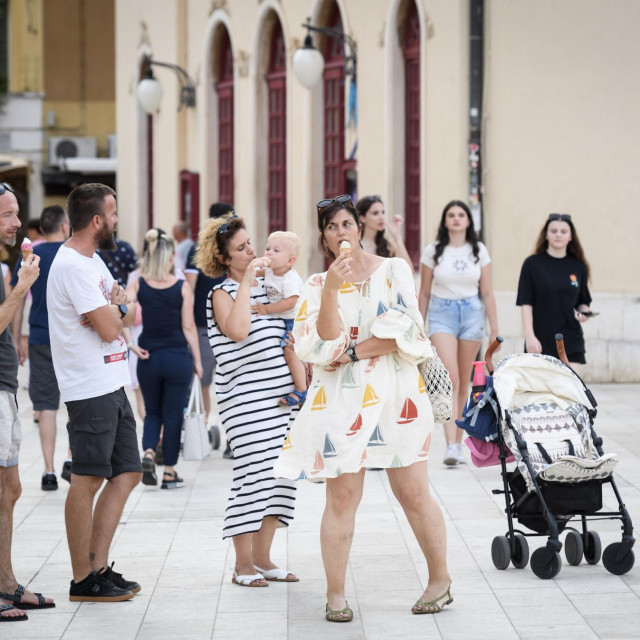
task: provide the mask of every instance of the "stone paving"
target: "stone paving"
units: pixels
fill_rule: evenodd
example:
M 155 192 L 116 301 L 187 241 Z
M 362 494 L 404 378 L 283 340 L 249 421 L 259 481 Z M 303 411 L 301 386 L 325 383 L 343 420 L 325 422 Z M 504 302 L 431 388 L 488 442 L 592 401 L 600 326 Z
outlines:
M 570 567 L 563 556 L 563 568 L 554 580 L 539 580 L 529 569 L 498 571 L 493 567 L 490 552 L 492 538 L 507 531 L 503 497 L 490 494 L 501 483 L 498 468 L 477 469 L 470 464 L 450 469 L 440 464 L 445 447 L 441 429 L 436 428 L 430 473 L 432 488 L 444 511 L 447 524 L 454 603 L 437 616 L 413 616 L 409 609 L 423 590 L 427 567 L 383 472 L 368 471 L 364 499 L 360 507 L 348 574 L 348 599 L 356 617 L 350 625 L 324 622 L 324 580 L 319 547 L 319 523 L 324 500 L 324 486 L 300 482 L 294 525 L 276 533 L 273 558 L 302 577 L 295 585 L 272 583 L 268 589 L 244 589 L 230 583 L 234 558 L 232 545 L 220 539 L 225 502 L 231 478 L 231 464 L 217 450 L 201 463 L 180 461 L 179 468 L 186 481 L 186 488 L 170 492 L 139 486 L 128 501 L 111 550 L 116 570 L 141 583 L 142 591 L 131 601 L 113 604 L 69 603 L 70 565 L 62 515 L 68 485 L 62 480 L 58 492 L 43 493 L 40 488 L 42 462 L 37 428 L 33 426 L 27 392 L 20 390 L 24 438 L 20 469 L 24 490 L 15 512 L 14 567 L 18 578 L 32 589 L 56 597 L 57 608 L 29 613 L 29 622 L 0 625 L 0 638 L 79 639 L 196 639 L 237 640 L 243 638 L 274 640 L 433 638 L 458 639 L 610 638 L 640 638 L 640 564 L 622 578 L 608 573 L 601 564 Z M 640 523 L 640 420 L 638 416 L 640 385 L 594 385 L 592 389 L 601 407 L 595 426 L 605 440 L 605 450 L 621 456 L 615 477 L 630 512 Z M 604 546 L 620 538 L 619 522 L 595 522 Z M 60 416 L 56 463 L 59 472 L 66 450 L 64 419 Z M 615 508 L 612 491 L 605 487 L 605 508 Z M 529 538 L 531 550 L 543 545 L 545 538 Z

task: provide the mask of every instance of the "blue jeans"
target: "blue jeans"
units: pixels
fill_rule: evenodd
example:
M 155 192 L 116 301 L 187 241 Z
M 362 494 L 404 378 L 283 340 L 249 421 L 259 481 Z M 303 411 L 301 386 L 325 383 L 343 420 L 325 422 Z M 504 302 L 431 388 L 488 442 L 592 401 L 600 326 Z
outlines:
M 169 348 L 152 351 L 148 360 L 138 359 L 137 374 L 145 405 L 145 416 L 142 443 L 143 449 L 156 449 L 160 435 L 161 426 L 164 425 L 163 445 L 163 457 L 165 466 L 174 466 L 178 460 L 181 430 L 191 382 L 193 377 L 193 362 L 192 357 L 186 348 Z
M 484 312 L 482 302 L 478 296 L 464 299 L 445 299 L 432 296 L 430 302 L 428 316 L 429 327 L 428 336 L 438 333 L 445 333 L 450 334 L 461 340 L 480 340 L 485 337 L 484 322 Z

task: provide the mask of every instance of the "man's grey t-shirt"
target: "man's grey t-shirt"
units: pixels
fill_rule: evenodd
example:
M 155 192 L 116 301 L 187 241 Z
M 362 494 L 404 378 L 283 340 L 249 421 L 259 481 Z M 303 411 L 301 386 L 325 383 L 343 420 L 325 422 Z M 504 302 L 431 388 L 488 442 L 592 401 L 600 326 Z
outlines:
M 0 334 L 0 390 L 16 394 L 18 389 L 18 382 L 17 378 L 18 370 L 18 358 L 9 326 Z M 4 279 L 0 278 L 0 304 L 4 303 L 5 299 Z

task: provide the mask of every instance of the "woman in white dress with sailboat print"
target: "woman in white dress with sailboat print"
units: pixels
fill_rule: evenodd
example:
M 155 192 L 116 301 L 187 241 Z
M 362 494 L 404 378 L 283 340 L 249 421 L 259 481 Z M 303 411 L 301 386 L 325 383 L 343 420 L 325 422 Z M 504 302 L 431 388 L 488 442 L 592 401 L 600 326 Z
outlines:
M 362 493 L 366 467 L 386 468 L 393 493 L 402 505 L 427 561 L 430 576 L 427 587 L 412 609 L 413 613 L 436 613 L 452 601 L 446 558 L 446 531 L 442 513 L 428 490 L 427 467 L 433 422 L 431 406 L 416 364 L 434 355 L 420 317 L 413 275 L 405 260 L 397 258 L 384 258 L 366 253 L 360 245 L 361 225 L 349 195 L 320 201 L 317 206 L 320 246 L 333 262 L 326 273 L 311 275 L 302 294 L 293 332 L 297 357 L 314 365 L 314 377 L 307 400 L 293 424 L 274 469 L 276 477 L 306 479 L 326 479 L 326 504 L 321 527 L 321 546 L 327 582 L 326 620 L 345 623 L 354 617 L 345 596 L 345 577 L 357 509 Z

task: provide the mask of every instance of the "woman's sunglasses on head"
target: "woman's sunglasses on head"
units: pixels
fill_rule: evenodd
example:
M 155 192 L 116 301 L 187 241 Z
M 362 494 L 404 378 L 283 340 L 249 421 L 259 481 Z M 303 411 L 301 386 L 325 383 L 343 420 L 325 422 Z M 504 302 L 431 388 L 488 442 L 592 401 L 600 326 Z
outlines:
M 219 226 L 216 233 L 217 236 L 220 236 L 229 232 L 230 228 L 230 224 L 232 220 L 239 218 L 234 212 L 227 220 L 227 221 Z
M 572 215 L 568 214 L 551 213 L 550 215 L 549 213 L 548 221 L 561 221 L 570 222 L 571 220 L 571 216 Z
M 344 204 L 348 202 L 353 205 L 352 200 L 350 195 L 344 194 L 333 198 L 320 200 L 316 205 L 317 207 L 318 213 L 320 213 L 329 206 L 334 203 Z
M 6 182 L 2 182 L 1 184 L 0 182 L 0 195 L 1 195 L 8 191 L 12 193 L 15 193 L 14 189 L 10 184 Z

